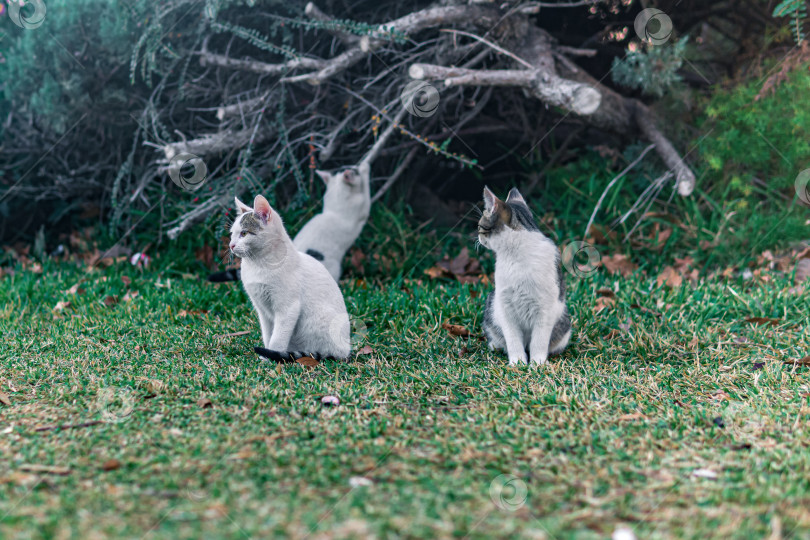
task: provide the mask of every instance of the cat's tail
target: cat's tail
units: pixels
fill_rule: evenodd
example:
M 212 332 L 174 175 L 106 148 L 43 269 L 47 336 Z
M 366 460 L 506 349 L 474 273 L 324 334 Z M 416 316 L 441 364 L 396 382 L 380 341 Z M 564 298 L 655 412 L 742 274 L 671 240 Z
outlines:
M 213 273 L 208 276 L 208 281 L 216 283 L 222 282 L 237 281 L 241 281 L 241 273 L 240 269 L 232 269 L 221 272 Z
M 270 350 L 262 347 L 253 347 L 256 354 L 274 361 L 278 363 L 295 363 L 297 359 L 308 357 L 313 358 L 316 360 L 320 360 L 324 358 L 320 353 L 311 353 L 294 351 L 282 352 Z

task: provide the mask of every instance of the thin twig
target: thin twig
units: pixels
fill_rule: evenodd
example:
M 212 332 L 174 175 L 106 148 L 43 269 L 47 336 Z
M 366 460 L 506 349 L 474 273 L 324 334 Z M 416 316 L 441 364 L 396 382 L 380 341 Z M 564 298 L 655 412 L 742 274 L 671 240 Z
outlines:
M 466 36 L 485 44 L 500 53 L 510 57 L 530 70 L 535 70 L 537 67 L 519 57 L 513 53 L 503 48 L 492 42 L 474 34 L 465 31 L 453 29 L 442 29 L 441 32 L 444 32 L 458 34 Z
M 651 144 L 645 148 L 643 152 L 611 181 L 605 189 L 598 201 L 594 209 L 584 232 L 583 238 L 587 238 L 590 228 L 594 221 L 596 215 L 610 188 L 620 179 L 624 176 L 643 159 L 646 154 L 655 147 L 655 144 Z

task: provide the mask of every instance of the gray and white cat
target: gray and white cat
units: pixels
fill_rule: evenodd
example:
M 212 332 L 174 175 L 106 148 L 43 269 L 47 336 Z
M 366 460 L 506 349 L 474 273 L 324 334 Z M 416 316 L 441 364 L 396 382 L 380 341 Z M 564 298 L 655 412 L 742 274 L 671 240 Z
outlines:
M 300 251 L 308 254 L 321 262 L 336 281 L 340 280 L 342 259 L 359 235 L 367 222 L 370 210 L 370 166 L 365 163 L 357 168 L 347 168 L 332 173 L 316 170 L 326 185 L 323 204 L 323 211 L 306 223 L 293 240 L 294 246 Z M 237 269 L 211 274 L 208 279 L 213 282 L 240 281 L 240 271 Z
M 259 317 L 264 347 L 255 347 L 256 353 L 276 361 L 289 361 L 306 356 L 317 358 L 328 357 L 342 359 L 350 356 L 350 322 L 341 291 L 324 266 L 312 257 L 298 251 L 289 237 L 278 213 L 272 210 L 267 200 L 260 195 L 255 198 L 253 209 L 235 198 L 239 214 L 231 228 L 230 251 L 242 259 L 241 274 L 244 287 Z
M 568 344 L 571 334 L 571 320 L 566 305 L 564 280 L 559 251 L 554 243 L 540 231 L 527 204 L 517 189 L 513 188 L 504 203 L 485 187 L 484 192 L 485 209 L 478 223 L 478 237 L 481 244 L 495 252 L 495 290 L 487 296 L 483 327 L 491 349 L 506 349 L 510 366 L 527 363 L 527 356 L 532 365 L 546 364 L 548 356 L 561 353 Z

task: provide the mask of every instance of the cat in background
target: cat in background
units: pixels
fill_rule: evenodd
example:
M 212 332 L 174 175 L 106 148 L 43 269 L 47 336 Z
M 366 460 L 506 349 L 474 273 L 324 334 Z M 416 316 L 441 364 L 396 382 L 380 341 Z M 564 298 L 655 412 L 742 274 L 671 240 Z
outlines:
M 336 282 L 322 264 L 308 254 L 299 252 L 288 235 L 278 213 L 273 210 L 265 198 L 260 195 L 255 198 L 253 209 L 235 198 L 238 215 L 231 228 L 230 251 L 242 259 L 241 274 L 243 285 L 258 315 L 262 334 L 263 346 L 254 349 L 257 354 L 279 362 L 291 361 L 303 357 L 344 359 L 350 355 L 350 323 L 342 294 Z
M 340 279 L 342 259 L 359 235 L 367 222 L 370 210 L 370 167 L 366 162 L 359 167 L 342 169 L 333 173 L 317 170 L 315 171 L 326 185 L 323 204 L 323 211 L 306 223 L 292 241 L 296 249 L 307 254 L 320 261 L 327 269 L 336 282 Z M 236 281 L 240 280 L 240 271 L 237 269 L 211 274 L 208 279 L 213 282 Z
M 488 295 L 484 314 L 483 327 L 491 349 L 506 349 L 510 366 L 527 363 L 527 358 L 532 365 L 541 365 L 547 362 L 548 356 L 562 353 L 571 337 L 571 319 L 566 306 L 565 285 L 559 250 L 553 242 L 540 231 L 527 204 L 517 189 L 513 187 L 505 202 L 499 199 L 485 186 L 484 193 L 485 210 L 478 224 L 478 237 L 481 244 L 495 252 L 495 290 Z

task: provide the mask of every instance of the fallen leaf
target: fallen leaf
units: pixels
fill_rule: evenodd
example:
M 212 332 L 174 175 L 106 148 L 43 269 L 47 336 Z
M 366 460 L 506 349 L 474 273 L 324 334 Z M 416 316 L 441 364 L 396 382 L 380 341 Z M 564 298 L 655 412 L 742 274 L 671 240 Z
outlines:
M 432 279 L 437 279 L 441 277 L 445 276 L 445 272 L 440 267 L 434 266 L 425 270 L 425 274 L 426 274 Z
M 671 266 L 666 266 L 657 278 L 656 282 L 659 287 L 665 284 L 667 286 L 671 288 L 679 287 L 682 283 L 682 276 Z
M 104 304 L 107 306 L 113 306 L 117 304 L 118 302 L 118 297 L 116 296 L 109 295 L 104 298 Z
M 804 258 L 798 261 L 795 266 L 795 284 L 801 284 L 810 278 L 810 259 Z
M 692 472 L 692 476 L 700 478 L 712 479 L 716 479 L 718 477 L 717 473 L 709 469 L 697 469 Z
M 33 464 L 25 464 L 20 466 L 20 470 L 26 472 L 39 473 L 44 474 L 67 475 L 72 471 L 69 467 L 54 466 Z
M 80 287 L 80 283 L 76 283 L 66 292 L 69 294 L 80 295 L 85 293 L 85 289 Z
M 350 260 L 351 264 L 357 272 L 357 273 L 362 274 L 364 273 L 364 262 L 368 257 L 358 248 L 351 248 L 351 253 Z
M 648 419 L 647 416 L 639 412 L 634 412 L 636 413 L 631 413 L 625 414 L 617 418 L 618 421 L 631 421 L 635 420 Z
M 606 288 L 601 288 L 596 291 L 597 295 L 605 297 L 614 298 L 615 298 L 615 294 L 612 289 Z
M 302 365 L 312 367 L 317 366 L 321 363 L 319 361 L 311 357 L 306 356 L 308 357 L 304 357 L 296 359 L 297 363 Z
M 131 279 L 127 276 L 121 276 L 121 279 L 124 284 L 128 287 L 129 287 L 131 283 Z
M 370 354 L 372 354 L 374 351 L 372 347 L 368 345 L 364 346 L 360 350 L 355 353 L 355 356 L 365 355 Z
M 12 404 L 8 395 L 3 392 L 0 392 L 0 403 L 1 403 L 7 406 L 11 406 Z
M 806 356 L 800 359 L 792 359 L 784 360 L 785 365 L 786 364 L 804 366 L 810 366 L 810 356 Z
M 776 318 L 754 317 L 748 317 L 744 321 L 758 325 L 764 325 L 775 326 L 779 324 L 782 320 Z
M 625 254 L 616 254 L 615 255 L 601 258 L 601 263 L 609 273 L 614 274 L 619 273 L 624 277 L 628 277 L 639 267 L 631 261 L 629 259 Z
M 203 398 L 205 397 L 198 399 L 197 404 L 199 407 L 204 409 L 206 408 L 210 408 L 214 407 L 212 401 L 208 398 Z
M 53 311 L 62 311 L 66 309 L 71 307 L 71 303 L 67 301 L 59 301 L 53 309 Z
M 117 459 L 113 458 L 106 461 L 100 466 L 103 471 L 111 471 L 119 469 L 123 464 Z
M 629 306 L 633 309 L 637 309 L 645 313 L 658 317 L 662 317 L 661 313 L 645 307 L 641 306 L 638 304 L 634 303 Z
M 373 485 L 373 482 L 369 479 L 365 477 L 358 477 L 356 476 L 349 479 L 349 483 L 350 487 L 354 488 L 361 487 L 365 487 Z
M 126 303 L 133 300 L 139 296 L 139 292 L 130 290 L 124 295 L 123 299 Z
M 469 330 L 464 327 L 460 325 L 456 325 L 445 322 L 441 325 L 443 329 L 447 330 L 449 334 L 453 336 L 464 337 L 468 337 L 470 334 Z
M 616 302 L 615 298 L 601 296 L 596 299 L 594 310 L 594 313 L 597 314 L 606 309 L 608 309 L 614 306 Z
M 337 406 L 341 403 L 340 402 L 339 398 L 335 396 L 323 396 L 321 399 L 321 403 L 325 406 Z

